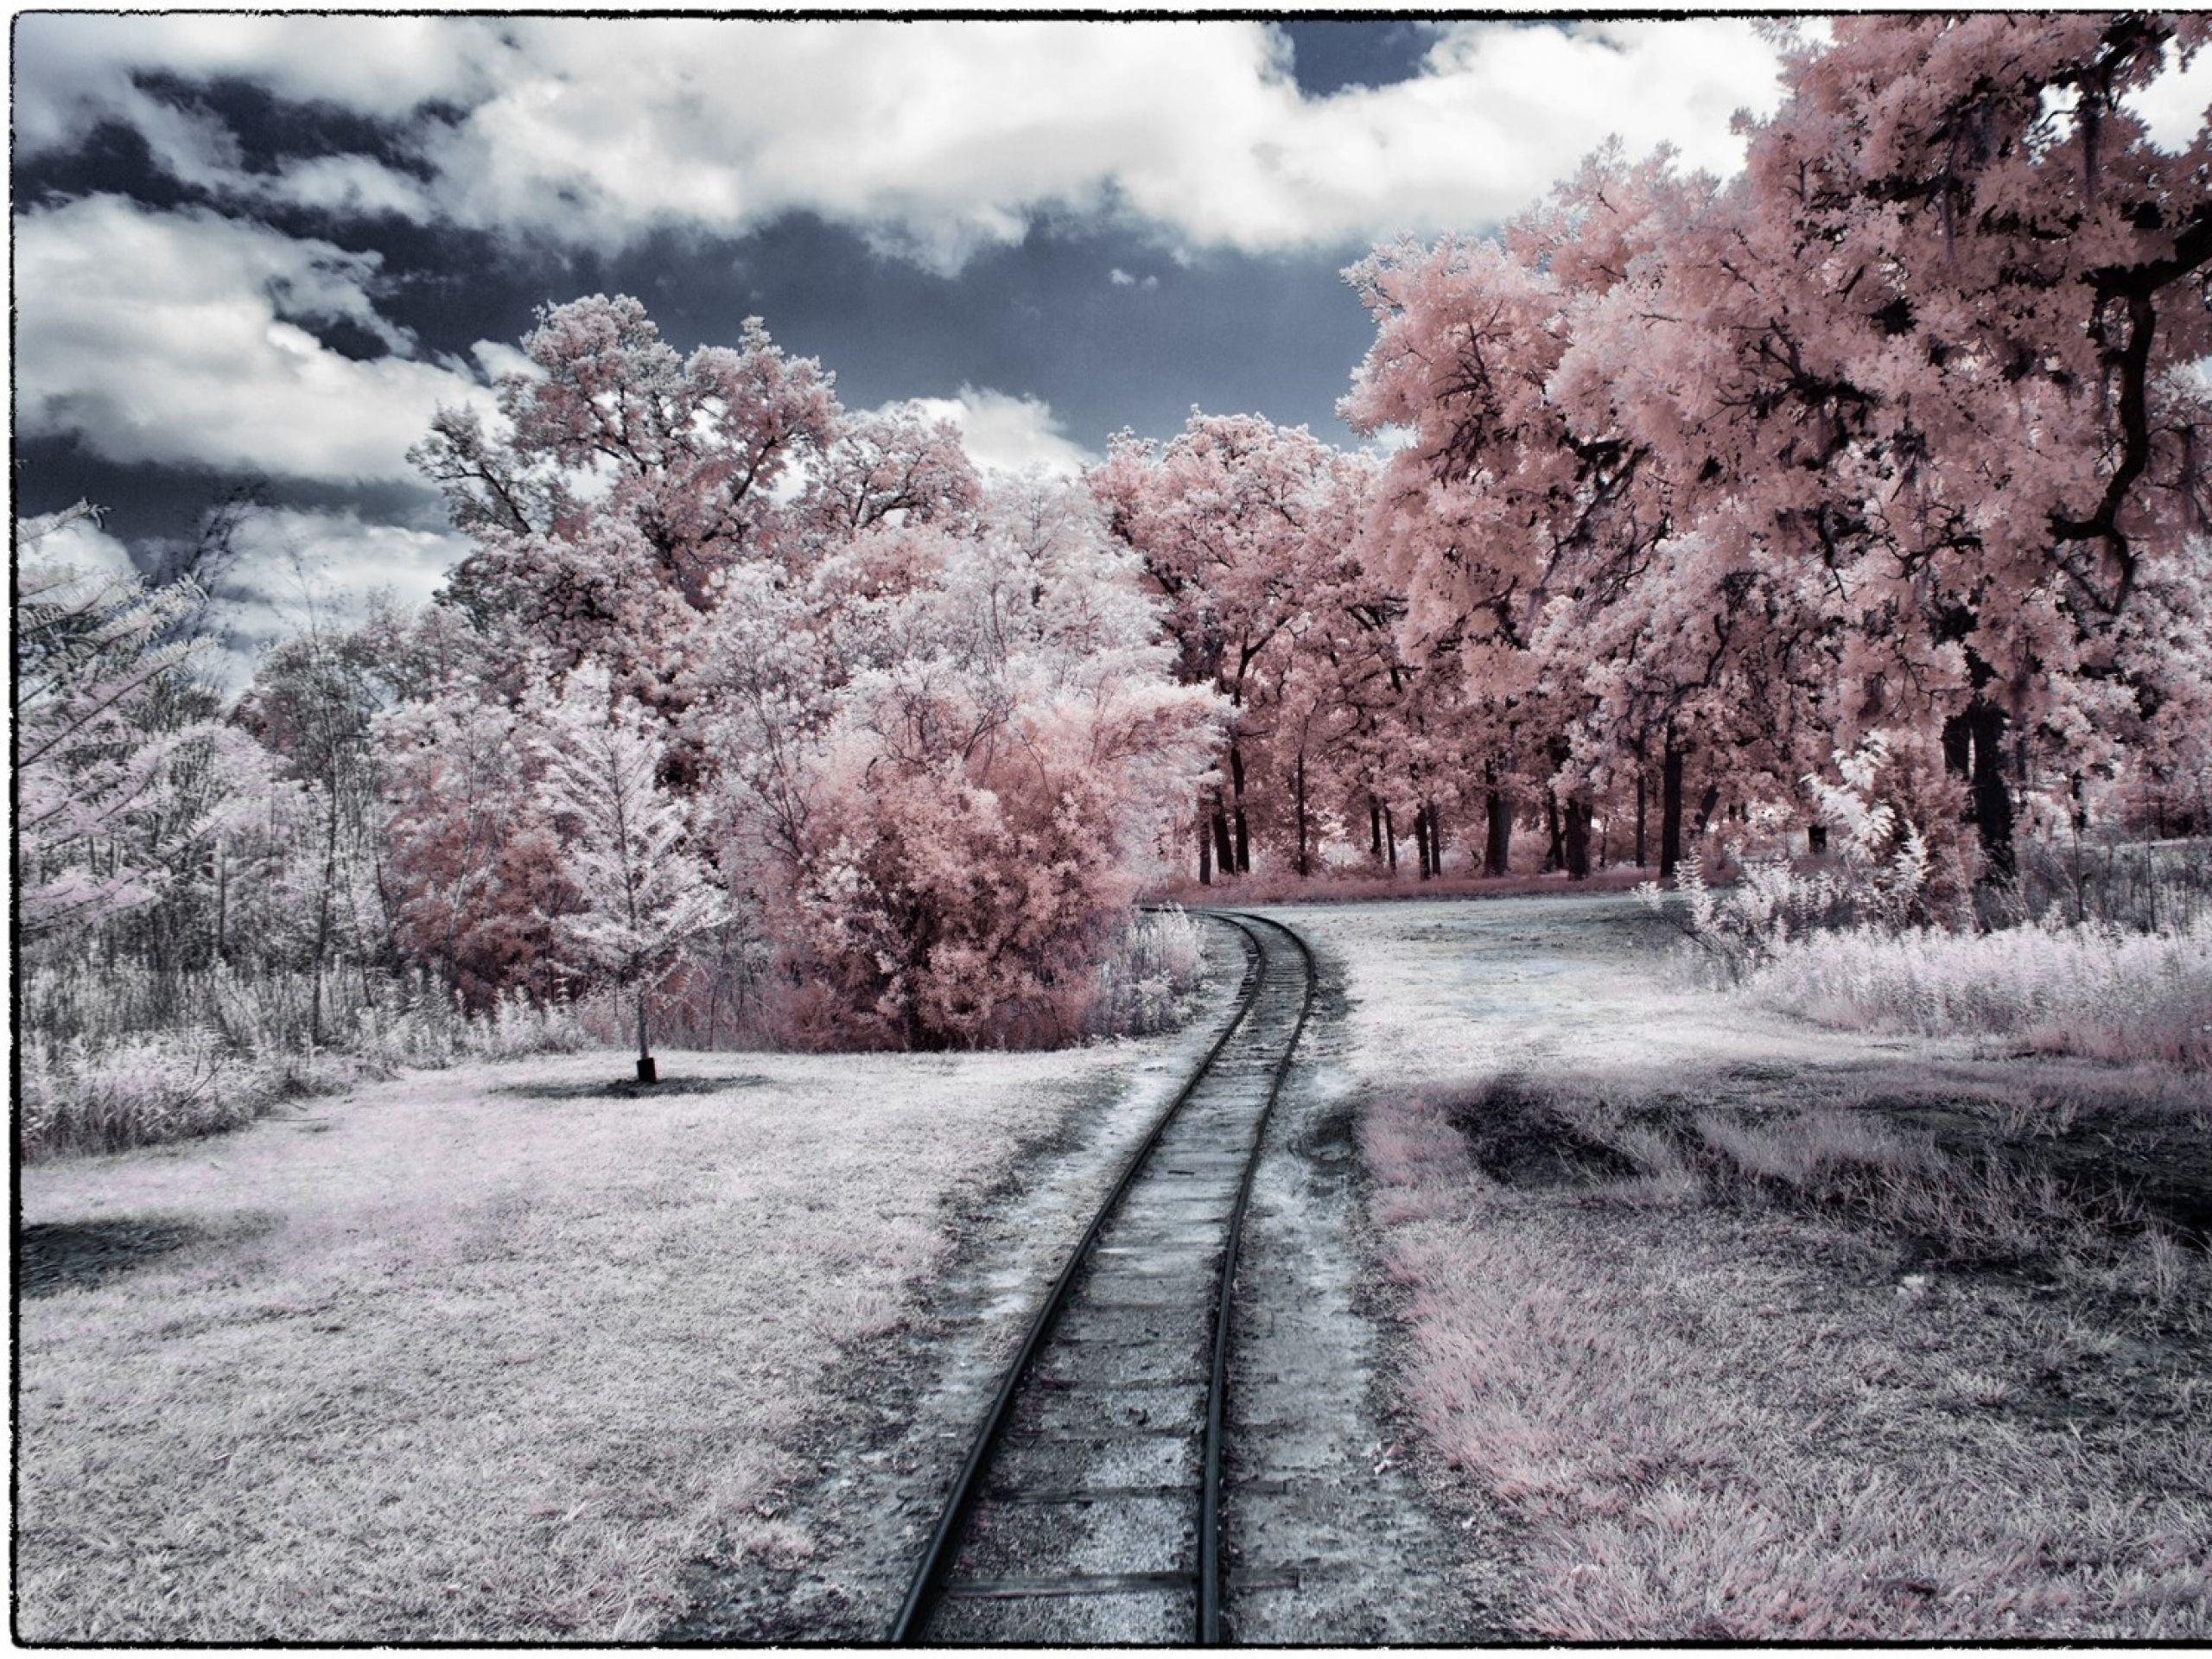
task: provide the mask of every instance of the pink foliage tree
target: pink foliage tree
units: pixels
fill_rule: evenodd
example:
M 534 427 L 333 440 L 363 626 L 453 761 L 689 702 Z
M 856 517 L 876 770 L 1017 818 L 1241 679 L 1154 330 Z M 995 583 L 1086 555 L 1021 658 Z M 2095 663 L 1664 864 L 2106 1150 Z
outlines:
M 1164 447 L 1123 435 L 1090 479 L 1116 537 L 1137 553 L 1147 584 L 1163 599 L 1180 680 L 1215 690 L 1233 710 L 1225 753 L 1225 787 L 1215 786 L 1198 825 L 1202 878 L 1211 865 L 1231 875 L 1250 871 L 1255 821 L 1264 812 L 1255 768 L 1266 756 L 1272 685 L 1286 664 L 1306 617 L 1342 603 L 1328 591 L 1351 578 L 1336 508 L 1355 483 L 1357 467 L 1300 428 L 1284 429 L 1254 416 L 1207 416 L 1195 411 L 1180 435 Z
M 1033 1039 L 1081 1027 L 1096 959 L 1120 924 L 1164 804 L 1185 799 L 1207 766 L 1216 725 L 1212 696 L 1176 685 L 1137 563 L 1109 537 L 1087 492 L 1029 479 L 983 486 L 949 426 L 908 407 L 848 415 L 815 365 L 787 359 L 751 324 L 741 350 L 676 356 L 633 301 L 593 299 L 549 310 L 525 345 L 537 372 L 502 382 L 500 426 L 448 412 L 418 454 L 479 546 L 451 582 L 444 609 L 466 618 L 483 646 L 474 662 L 387 717 L 399 930 L 483 993 L 561 965 L 651 995 L 709 933 L 713 977 L 740 960 L 765 984 L 772 1021 L 817 1039 L 937 1045 Z M 620 739 L 622 758 L 589 750 L 592 766 L 629 780 L 588 820 L 577 753 Z M 655 828 L 632 849 L 607 815 Z M 629 915 L 648 875 L 653 903 Z
M 2202 40 L 2198 19 L 1983 16 L 1845 20 L 1828 45 L 1795 51 L 1782 110 L 1753 130 L 1745 173 L 1727 188 L 1605 154 L 1494 245 L 1386 249 L 1351 273 L 1377 316 L 1378 336 L 1344 408 L 1356 426 L 1405 431 L 1369 520 L 1369 559 L 1407 592 L 1407 649 L 1429 661 L 1456 644 L 1486 751 L 1529 753 L 1568 814 L 1659 762 L 1664 865 L 1681 846 L 1684 762 L 1694 747 L 1707 784 L 1699 817 L 1790 789 L 1788 779 L 1872 730 L 1897 730 L 1899 766 L 1958 778 L 1993 874 L 2010 868 L 2012 823 L 2027 756 L 2075 772 L 2099 759 L 2086 730 L 2158 721 L 2167 682 L 2126 620 L 2145 585 L 2198 582 L 2204 509 L 2195 463 L 2203 427 L 2204 271 L 2212 257 L 2202 135 L 2181 156 L 2152 146 L 2129 98 Z

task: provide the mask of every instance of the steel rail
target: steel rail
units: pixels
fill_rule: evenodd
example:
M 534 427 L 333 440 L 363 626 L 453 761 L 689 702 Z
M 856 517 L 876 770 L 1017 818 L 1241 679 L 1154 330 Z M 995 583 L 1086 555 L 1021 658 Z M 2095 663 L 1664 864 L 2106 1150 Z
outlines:
M 918 1639 L 936 1609 L 944 1574 L 954 1562 L 985 1466 L 1002 1438 L 1021 1384 L 1058 1318 L 1106 1224 L 1171 1124 L 1188 1102 L 1257 1001 L 1265 977 L 1265 955 L 1255 933 L 1239 918 L 1217 912 L 1200 912 L 1237 929 L 1252 954 L 1237 1010 L 1127 1162 L 1046 1295 L 1010 1365 L 949 1492 L 926 1550 L 918 1563 L 887 1640 L 893 1644 L 911 1644 Z
M 1229 1224 L 1220 1274 L 1205 1431 L 1203 1476 L 1199 1514 L 1199 1562 L 1197 1642 L 1202 1645 L 1219 1644 L 1224 1580 L 1221 1546 L 1221 1512 L 1229 1351 L 1234 1294 L 1243 1225 L 1270 1120 L 1312 1009 L 1317 988 L 1318 969 L 1309 945 L 1294 929 L 1270 918 L 1249 915 L 1233 919 L 1273 927 L 1295 944 L 1304 965 L 1304 986 L 1297 1020 L 1274 1070 L 1267 1097 L 1256 1125 Z

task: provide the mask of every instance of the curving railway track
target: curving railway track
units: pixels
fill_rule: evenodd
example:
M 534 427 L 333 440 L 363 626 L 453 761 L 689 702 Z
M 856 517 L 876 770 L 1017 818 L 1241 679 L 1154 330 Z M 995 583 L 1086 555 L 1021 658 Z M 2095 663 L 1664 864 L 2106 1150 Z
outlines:
M 1242 934 L 1249 956 L 1236 1013 L 1122 1172 L 1041 1306 L 976 1433 L 889 1636 L 894 1643 L 1213 1643 L 1223 1639 L 1222 1480 L 1230 1315 L 1240 1236 L 1263 1135 L 1312 1007 L 1316 978 L 1310 950 L 1291 929 L 1261 917 L 1200 912 Z

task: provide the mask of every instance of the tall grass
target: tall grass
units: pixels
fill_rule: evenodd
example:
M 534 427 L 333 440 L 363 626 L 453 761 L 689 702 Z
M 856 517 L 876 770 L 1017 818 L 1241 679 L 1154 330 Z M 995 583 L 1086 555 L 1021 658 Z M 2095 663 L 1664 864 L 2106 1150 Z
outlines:
M 325 979 L 319 1042 L 309 976 L 280 971 L 245 976 L 225 967 L 191 974 L 163 974 L 125 963 L 109 970 L 79 962 L 30 969 L 19 983 L 18 1149 L 26 1160 L 73 1152 L 105 1152 L 238 1128 L 286 1099 L 342 1086 L 364 1074 L 388 1075 L 401 1065 L 442 1067 L 462 1061 L 579 1049 L 591 1039 L 574 1007 L 536 1005 L 517 993 L 476 1014 L 430 981 L 356 975 Z
M 1135 913 L 1117 945 L 1101 965 L 1088 1026 L 1092 1035 L 1138 1037 L 1169 1029 L 1189 1018 L 1200 983 L 1204 964 L 1204 940 L 1199 925 L 1179 908 Z
M 26 1036 L 21 1049 L 17 1113 L 18 1141 L 26 1160 L 67 1150 L 106 1152 L 141 1144 L 209 1134 L 241 1126 L 264 1112 L 283 1091 L 269 1069 L 238 1054 L 207 1028 L 139 1033 L 97 1046 L 80 1035 L 58 1043 L 35 1033 Z
M 1986 1035 L 2007 1038 L 2029 1049 L 2116 1061 L 2152 1061 L 2196 1070 L 2212 1068 L 2212 911 L 2151 933 L 2132 933 L 2112 923 L 2028 923 L 1977 935 L 1923 930 L 1892 936 L 1867 930 L 1815 933 L 1780 942 L 1745 976 L 1745 992 L 1763 1004 L 1834 1027 L 1935 1035 Z

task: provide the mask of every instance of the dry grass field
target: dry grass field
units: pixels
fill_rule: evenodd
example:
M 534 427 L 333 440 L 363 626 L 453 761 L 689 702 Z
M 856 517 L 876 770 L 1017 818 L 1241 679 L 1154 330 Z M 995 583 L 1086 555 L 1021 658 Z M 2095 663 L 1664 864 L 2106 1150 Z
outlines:
M 887 1339 L 950 1247 L 950 1206 L 982 1195 L 1079 1100 L 1152 1051 L 1122 1043 L 1052 1054 L 939 1057 L 664 1056 L 671 1084 L 645 1100 L 603 1088 L 623 1062 L 607 1053 L 414 1074 L 217 1138 L 30 1166 L 24 1175 L 16 1631 L 32 1643 L 649 1639 L 678 1611 L 680 1576 L 697 1555 L 802 1556 L 814 1543 L 773 1502 L 830 1366 Z

